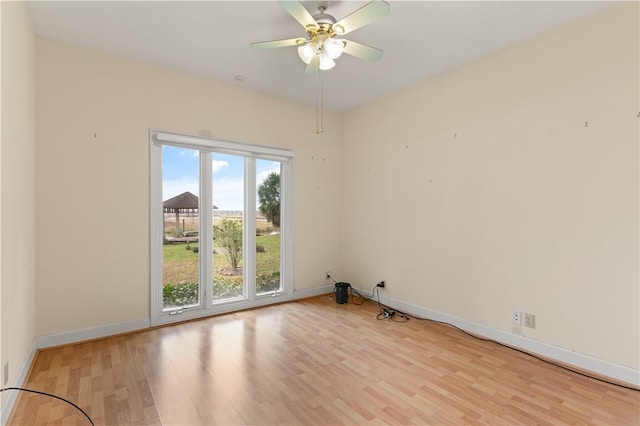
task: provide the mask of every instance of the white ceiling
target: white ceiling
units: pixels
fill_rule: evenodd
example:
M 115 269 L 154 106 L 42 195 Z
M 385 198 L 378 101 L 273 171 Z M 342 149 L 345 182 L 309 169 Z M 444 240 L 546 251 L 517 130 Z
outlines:
M 302 28 L 276 1 L 107 1 L 103 2 L 89 1 L 28 1 L 28 5 L 36 33 L 41 36 L 222 80 L 248 88 L 315 105 L 315 83 L 313 75 L 304 75 L 304 67 L 294 47 L 257 51 L 249 46 L 251 42 L 306 36 Z M 408 85 L 457 66 L 608 6 L 610 2 L 552 1 L 389 1 L 391 12 L 389 16 L 348 34 L 345 38 L 383 49 L 386 53 L 378 63 L 368 63 L 343 54 L 334 69 L 322 73 L 325 93 L 325 107 L 334 110 L 347 110 Z M 368 2 L 364 1 L 322 1 L 329 6 L 326 12 L 340 19 Z M 318 1 L 302 1 L 312 15 L 317 12 Z M 246 76 L 243 82 L 234 81 L 236 75 Z

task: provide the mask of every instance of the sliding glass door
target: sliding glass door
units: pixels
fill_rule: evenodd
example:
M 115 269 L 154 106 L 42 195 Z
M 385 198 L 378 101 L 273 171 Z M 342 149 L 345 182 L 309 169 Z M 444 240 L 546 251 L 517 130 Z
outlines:
M 290 297 L 292 293 L 291 248 L 291 151 L 157 132 L 151 132 L 151 291 L 152 323 L 158 324 L 187 319 L 280 301 L 273 296 Z
M 280 229 L 281 207 L 280 195 L 281 189 L 281 166 L 279 162 L 260 160 L 256 160 L 256 182 L 257 206 L 256 227 L 256 291 L 258 295 L 267 294 L 276 294 L 282 290 L 280 274 L 281 260 L 281 240 Z
M 162 213 L 163 217 L 162 236 L 162 309 L 174 314 L 183 309 L 201 306 L 203 302 L 199 286 L 199 256 L 198 245 L 200 225 L 199 208 L 199 150 L 163 145 L 162 149 Z
M 244 180 L 245 170 L 245 158 L 242 156 L 212 153 L 212 195 L 215 205 L 213 212 L 213 234 L 212 291 L 213 303 L 247 297 L 247 286 L 244 277 L 244 273 L 246 260 L 244 255 L 245 193 L 246 184 Z

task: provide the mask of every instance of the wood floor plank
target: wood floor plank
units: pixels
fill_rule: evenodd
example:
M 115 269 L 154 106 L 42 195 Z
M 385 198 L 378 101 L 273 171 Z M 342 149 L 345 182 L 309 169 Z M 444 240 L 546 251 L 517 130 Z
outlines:
M 38 351 L 25 386 L 67 398 L 82 407 L 97 425 L 234 425 L 257 424 L 348 425 L 358 424 L 479 425 L 556 425 L 561 424 L 640 425 L 640 392 L 624 389 L 583 377 L 494 343 L 479 340 L 441 324 L 415 320 L 402 323 L 376 320 L 377 305 L 336 304 L 332 297 L 326 296 L 236 313 L 93 341 Z M 19 394 L 8 425 L 87 425 L 87 419 L 70 405 L 43 395 Z

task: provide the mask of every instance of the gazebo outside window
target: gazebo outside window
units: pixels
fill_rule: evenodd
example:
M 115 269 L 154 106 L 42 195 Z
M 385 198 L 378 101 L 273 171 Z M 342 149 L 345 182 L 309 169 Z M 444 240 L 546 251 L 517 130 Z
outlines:
M 181 231 L 180 214 L 186 215 L 192 217 L 193 215 L 198 213 L 199 204 L 199 200 L 197 196 L 188 191 L 166 200 L 163 203 L 164 214 L 175 214 L 175 238 L 182 238 L 187 237 L 186 230 L 183 226 Z M 165 231 L 164 240 L 168 239 L 166 235 L 166 226 L 164 226 Z M 214 204 L 213 209 L 218 209 Z

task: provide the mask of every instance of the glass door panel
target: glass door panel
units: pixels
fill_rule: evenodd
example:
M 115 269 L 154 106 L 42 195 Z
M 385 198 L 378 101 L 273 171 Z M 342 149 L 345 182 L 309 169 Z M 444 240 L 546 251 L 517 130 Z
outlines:
M 182 309 L 201 305 L 199 282 L 199 252 L 198 248 L 199 232 L 199 211 L 198 207 L 199 181 L 199 150 L 188 149 L 165 145 L 162 149 L 163 246 L 162 267 L 162 310 L 176 312 Z
M 157 325 L 198 318 L 217 312 L 248 308 L 270 303 L 269 296 L 282 295 L 293 298 L 292 278 L 291 187 L 291 152 L 286 150 L 152 131 L 150 135 L 151 182 L 150 197 L 150 268 L 151 324 Z
M 235 298 L 243 298 L 247 295 L 244 276 L 243 228 L 244 212 L 244 157 L 217 153 L 213 152 L 212 157 L 213 226 L 213 257 L 212 268 L 213 286 L 212 299 L 214 303 Z
M 281 252 L 280 219 L 281 215 L 280 196 L 281 192 L 280 183 L 281 167 L 280 162 L 263 160 L 256 160 L 256 189 L 257 193 L 256 200 L 257 205 L 256 226 L 256 295 L 273 294 L 282 290 L 280 274 L 281 258 Z

